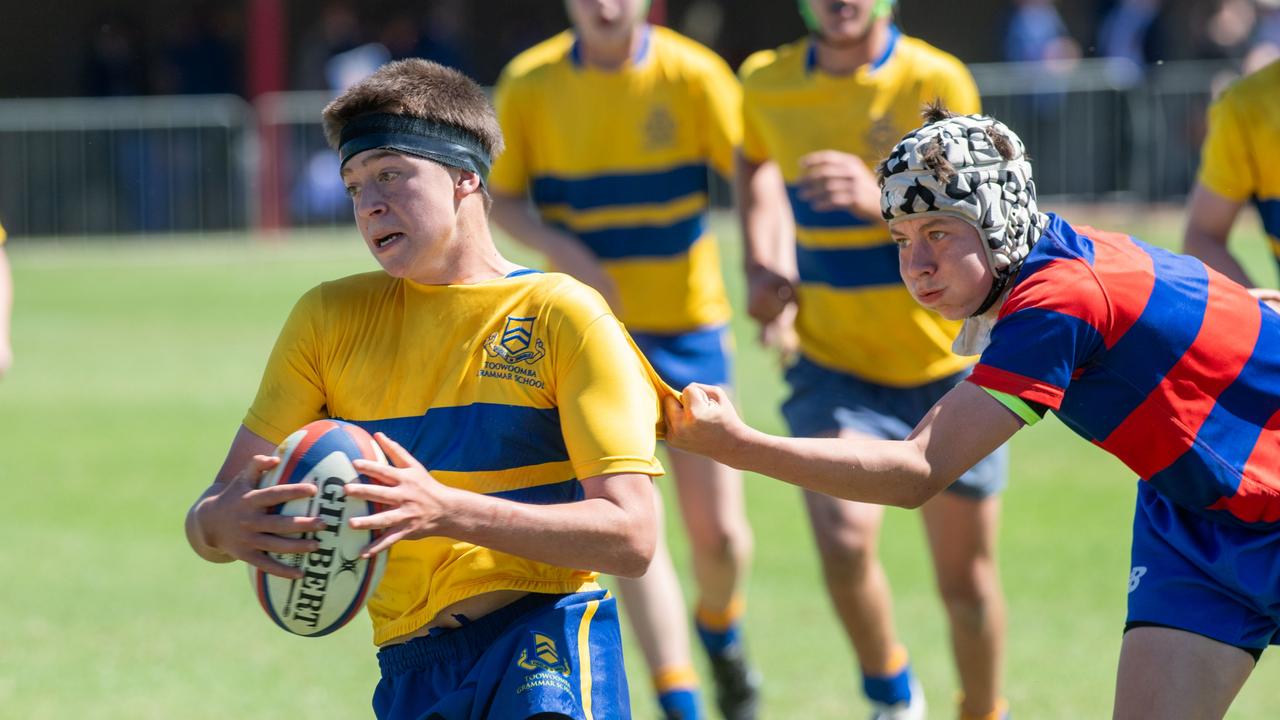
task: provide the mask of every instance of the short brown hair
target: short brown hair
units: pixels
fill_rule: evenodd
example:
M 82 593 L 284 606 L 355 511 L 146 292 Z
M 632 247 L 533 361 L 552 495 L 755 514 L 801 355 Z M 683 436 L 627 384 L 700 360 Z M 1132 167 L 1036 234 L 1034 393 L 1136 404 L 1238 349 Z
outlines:
M 947 159 L 939 143 L 935 140 L 920 149 L 920 159 L 944 184 L 956 175 L 955 169 Z M 954 117 L 955 113 L 951 112 L 940 99 L 935 99 L 923 108 L 922 116 L 925 126 Z M 989 124 L 984 131 L 996 149 L 1005 160 L 1014 158 L 1015 150 L 1009 138 Z M 877 165 L 876 172 L 878 182 L 882 187 L 888 174 L 886 165 L 887 158 Z
M 387 113 L 419 118 L 454 127 L 476 137 L 493 159 L 504 149 L 502 133 L 492 106 L 485 91 L 471 79 L 457 70 L 426 60 L 412 58 L 388 63 L 371 75 L 353 85 L 326 106 L 322 113 L 323 129 L 327 141 L 332 148 L 338 149 L 343 128 L 356 117 L 372 113 Z

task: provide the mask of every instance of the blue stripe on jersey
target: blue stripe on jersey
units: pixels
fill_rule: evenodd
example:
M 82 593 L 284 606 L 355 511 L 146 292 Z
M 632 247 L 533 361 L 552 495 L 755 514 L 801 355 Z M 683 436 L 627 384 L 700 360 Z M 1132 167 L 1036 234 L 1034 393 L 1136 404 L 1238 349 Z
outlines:
M 705 233 L 705 217 L 701 211 L 694 215 L 666 226 L 628 226 L 581 232 L 576 232 L 558 222 L 552 225 L 577 237 L 600 259 L 611 260 L 644 257 L 670 257 L 687 253 L 691 247 Z
M 1133 239 L 1134 244 L 1151 256 L 1156 280 L 1141 315 L 1131 328 L 1107 352 L 1104 363 L 1107 370 L 1127 379 L 1130 393 L 1107 400 L 1097 396 L 1085 402 L 1090 409 L 1088 423 L 1097 440 L 1104 440 L 1159 384 L 1167 373 L 1183 356 L 1194 341 L 1202 324 L 1207 302 L 1208 278 L 1204 264 Z
M 1238 473 L 1242 473 L 1264 427 L 1275 411 L 1273 382 L 1280 374 L 1280 315 L 1263 308 L 1260 334 L 1249 359 L 1234 380 L 1218 395 L 1216 403 L 1197 434 L 1198 445 L 1212 449 L 1219 459 Z M 1151 479 L 1155 481 L 1175 472 L 1201 472 L 1200 477 L 1212 477 L 1223 474 L 1221 465 L 1205 466 L 1201 464 L 1192 470 L 1179 467 L 1190 462 L 1184 458 Z M 1238 477 L 1219 478 L 1221 495 L 1232 495 L 1238 486 Z M 1206 494 L 1198 508 L 1213 503 L 1219 496 Z
M 1092 268 L 1095 263 L 1095 249 L 1091 239 L 1076 232 L 1066 221 L 1052 213 L 1048 213 L 1050 220 L 1045 236 L 1056 237 L 1058 242 L 1036 243 L 1019 272 L 1015 285 L 1054 260 L 1081 258 Z
M 1264 229 L 1268 235 L 1276 238 L 1280 238 L 1280 199 L 1269 199 L 1265 200 L 1257 199 L 1255 203 L 1258 209 Z
M 579 501 L 585 498 L 583 487 L 576 478 L 566 481 L 511 490 L 488 493 L 488 495 L 522 503 L 544 505 L 565 503 Z
M 432 408 L 421 416 L 374 420 L 348 420 L 372 433 L 381 431 L 402 445 L 429 470 L 460 472 L 479 472 L 505 470 L 544 463 L 568 461 L 568 454 L 561 431 L 558 410 L 489 403 L 475 403 L 470 405 Z
M 707 193 L 709 187 L 708 166 L 704 163 L 694 163 L 652 172 L 626 173 L 565 178 L 552 176 L 535 176 L 531 184 L 531 196 L 536 205 L 567 205 L 577 211 L 608 207 L 667 203 L 698 192 Z
M 1087 321 L 1056 311 L 1038 307 L 1029 307 L 1017 311 L 1000 321 L 993 330 L 993 346 L 998 339 L 1013 338 L 1007 347 L 1016 347 L 1018 351 L 1001 353 L 995 366 L 1000 369 L 1034 379 L 1059 388 L 1068 388 L 1073 368 L 1082 367 L 1103 345 L 1102 335 Z M 1036 339 L 1029 343 L 1020 339 Z
M 842 209 L 820 211 L 813 208 L 809 201 L 800 197 L 799 193 L 800 189 L 795 185 L 787 185 L 787 192 L 796 225 L 802 228 L 836 229 L 841 228 L 859 228 L 869 226 L 871 222 Z
M 872 246 L 851 248 L 817 249 L 797 244 L 796 253 L 799 276 L 802 283 L 822 284 L 837 288 L 853 288 L 902 284 L 898 262 L 898 249 L 893 243 Z

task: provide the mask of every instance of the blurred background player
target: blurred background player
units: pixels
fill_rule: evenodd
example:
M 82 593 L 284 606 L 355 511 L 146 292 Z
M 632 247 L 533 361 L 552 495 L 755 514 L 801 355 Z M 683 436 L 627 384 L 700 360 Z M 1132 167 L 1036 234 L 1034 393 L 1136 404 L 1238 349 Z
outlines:
M 1020 139 L 1003 124 L 984 116 L 953 116 L 935 105 L 926 113 L 926 124 L 905 136 L 879 167 L 883 212 L 899 250 L 899 270 L 915 301 L 965 325 L 958 341 L 982 355 L 973 373 L 932 407 L 906 440 L 898 442 L 776 438 L 744 426 L 719 388 L 695 385 L 685 389 L 682 404 L 666 399 L 669 443 L 816 491 L 863 501 L 915 507 L 928 501 L 1024 426 L 1035 424 L 1050 410 L 1078 435 L 1113 455 L 1139 476 L 1127 584 L 1128 608 L 1115 687 L 1114 720 L 1204 720 L 1223 717 L 1266 647 L 1280 643 L 1280 461 L 1280 315 L 1240 286 L 1191 256 L 1179 255 L 1120 234 L 1079 226 L 1038 210 L 1031 167 Z
M 1232 84 L 1209 109 L 1208 133 L 1203 145 L 1199 173 L 1190 197 L 1183 249 L 1247 288 L 1255 285 L 1228 249 L 1229 233 L 1245 201 L 1252 200 L 1257 207 L 1273 253 L 1280 264 L 1280 60 Z
M 4 245 L 7 238 L 6 230 L 0 224 L 0 379 L 12 368 L 13 356 L 11 341 L 11 320 L 13 296 L 12 274 Z
M 321 284 L 300 298 L 279 336 L 257 394 L 215 480 L 187 514 L 187 539 L 199 555 L 213 563 L 239 559 L 282 577 L 301 576 L 266 552 L 307 552 L 316 542 L 288 536 L 324 526 L 317 518 L 272 516 L 267 510 L 284 500 L 314 494 L 314 486 L 285 485 L 255 490 L 261 474 L 279 462 L 267 455 L 294 429 L 323 417 L 341 417 L 373 432 L 393 465 L 358 461 L 358 469 L 381 482 L 345 489 L 348 496 L 383 503 L 388 509 L 350 524 L 384 531 L 368 552 L 390 547 L 386 573 L 368 603 L 382 676 L 372 702 L 378 718 L 575 718 L 631 716 L 615 601 L 595 583 L 595 571 L 639 577 L 646 569 L 657 537 L 651 476 L 662 472 L 654 455 L 658 381 L 598 294 L 568 277 L 520 268 L 499 255 L 489 234 L 486 181 L 491 160 L 502 148 L 501 131 L 484 90 L 459 72 L 423 60 L 406 60 L 387 65 L 338 96 L 324 111 L 324 135 L 339 152 L 342 175 L 362 237 L 382 269 Z
M 770 338 L 788 338 L 789 304 L 795 300 L 799 358 L 785 375 L 792 392 L 782 409 L 793 436 L 902 439 L 938 399 L 964 379 L 972 362 L 950 351 L 960 324 L 916 306 L 897 274 L 897 251 L 880 216 L 879 189 L 870 167 L 906 132 L 918 125 L 921 106 L 938 98 L 964 112 L 977 112 L 980 103 L 973 79 L 957 59 L 899 31 L 892 21 L 892 2 L 885 0 L 798 0 L 811 36 L 749 57 L 740 70 L 744 89 L 744 140 L 737 184 L 746 250 L 749 310 Z M 994 556 L 1000 492 L 1006 481 L 1007 461 L 1003 449 L 984 460 L 922 508 L 938 585 L 950 622 L 953 653 L 963 692 L 961 718 L 996 718 L 1004 711 L 999 686 L 1006 614 Z M 807 492 L 805 498 L 831 598 L 857 655 L 865 691 L 877 719 L 925 717 L 924 698 L 894 628 L 890 589 L 875 548 L 884 508 Z M 785 234 L 788 199 L 795 246 Z
M 503 72 L 496 89 L 496 107 L 508 147 L 493 169 L 494 220 L 515 238 L 545 254 L 554 266 L 599 289 L 666 382 L 678 387 L 693 381 L 726 386 L 730 383 L 728 322 L 730 309 L 721 277 L 716 241 L 707 228 L 709 170 L 729 178 L 740 135 L 740 91 L 732 72 L 715 53 L 664 27 L 645 22 L 648 0 L 567 0 L 573 27 L 516 57 Z M 755 718 L 758 680 L 743 652 L 742 618 L 751 544 L 740 474 L 700 456 L 669 451 L 682 517 L 689 537 L 698 592 L 695 623 L 715 676 L 718 704 L 727 718 Z M 670 718 L 701 718 L 683 597 L 665 543 L 661 542 L 654 561 L 643 579 L 620 579 L 621 600 L 649 664 L 661 706 Z

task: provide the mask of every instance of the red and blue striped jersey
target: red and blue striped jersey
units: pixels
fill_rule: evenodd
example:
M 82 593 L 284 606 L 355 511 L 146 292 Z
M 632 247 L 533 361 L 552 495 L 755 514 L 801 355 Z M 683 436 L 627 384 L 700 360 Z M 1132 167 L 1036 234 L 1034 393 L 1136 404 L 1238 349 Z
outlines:
M 1001 309 L 988 346 L 970 378 L 975 384 L 1050 408 L 1072 430 L 1117 457 L 1171 501 L 1212 519 L 1259 528 L 1280 527 L 1280 315 L 1198 260 L 1157 248 L 1125 235 L 1074 227 L 1052 214 L 1050 226 L 1032 250 Z

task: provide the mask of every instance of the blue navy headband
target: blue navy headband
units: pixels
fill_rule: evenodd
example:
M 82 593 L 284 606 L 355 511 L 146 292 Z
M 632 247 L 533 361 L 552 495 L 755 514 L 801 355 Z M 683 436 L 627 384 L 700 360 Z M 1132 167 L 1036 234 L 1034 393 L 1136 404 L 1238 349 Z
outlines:
M 370 149 L 386 149 L 424 158 L 452 167 L 473 172 L 480 176 L 482 184 L 486 186 L 492 158 L 478 137 L 462 129 L 422 118 L 386 113 L 373 113 L 360 116 L 347 123 L 342 130 L 339 143 L 340 167 L 357 154 Z

